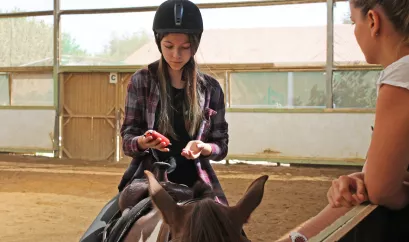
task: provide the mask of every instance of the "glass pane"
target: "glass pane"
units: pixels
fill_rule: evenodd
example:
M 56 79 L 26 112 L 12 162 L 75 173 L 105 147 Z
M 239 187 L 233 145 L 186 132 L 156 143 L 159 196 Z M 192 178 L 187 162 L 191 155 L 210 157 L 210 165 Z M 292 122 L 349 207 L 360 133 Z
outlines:
M 290 82 L 289 91 L 290 94 L 293 89 L 292 96 L 293 94 L 293 101 L 292 105 L 299 108 L 306 107 L 310 108 L 314 107 L 319 108 L 325 108 L 325 101 L 326 97 L 325 93 L 326 89 L 326 76 L 324 72 L 294 72 L 289 74 L 289 84 Z
M 290 65 L 325 65 L 326 57 L 326 3 L 316 3 L 312 4 L 297 4 L 274 6 L 244 7 L 236 8 L 202 9 L 205 30 L 202 39 L 196 58 L 199 63 L 223 64 L 234 63 L 270 63 L 277 66 Z M 70 43 L 76 48 L 63 48 L 63 56 L 62 65 L 146 65 L 158 59 L 160 55 L 153 37 L 152 28 L 154 12 L 138 13 L 76 15 L 62 16 L 62 30 L 68 37 L 63 35 L 62 39 L 63 43 Z
M 53 10 L 53 0 L 15 0 L 9 1 L 3 0 L 5 1 L 1 1 L 0 12 L 23 12 L 36 11 Z
M 326 85 L 325 74 L 322 72 L 250 72 L 248 73 L 232 73 L 231 80 L 232 107 L 244 106 L 249 107 L 266 107 L 289 108 L 295 107 L 300 108 L 306 107 L 311 108 L 325 108 L 325 91 Z
M 247 73 L 231 73 L 231 107 L 237 107 L 241 106 L 252 107 L 286 107 L 288 103 L 288 94 L 287 90 L 288 84 L 288 73 L 282 72 L 251 72 Z
M 37 106 L 53 106 L 54 100 L 53 78 L 52 74 L 40 74 L 27 73 L 23 74 L 13 74 L 12 80 L 11 99 L 11 105 Z
M 0 66 L 52 66 L 53 56 L 53 16 L 46 16 L 42 17 L 30 17 L 20 18 L 0 19 Z
M 60 64 L 63 65 L 123 65 L 129 63 L 127 59 L 135 53 L 141 47 L 153 40 L 153 35 L 150 30 L 153 17 L 153 12 L 145 12 L 143 13 L 98 14 L 94 15 L 70 15 L 62 16 L 61 21 L 62 40 L 61 49 L 62 54 Z M 150 61 L 149 57 L 145 57 L 146 63 Z M 157 49 L 153 50 L 159 53 Z
M 354 33 L 354 28 L 356 27 L 351 24 L 350 16 L 349 1 L 343 2 L 337 2 L 334 11 L 334 65 L 349 65 L 368 64 L 357 42 Z
M 0 105 L 3 106 L 10 105 L 9 94 L 9 79 L 7 74 L 0 74 Z
M 89 0 L 85 1 L 81 0 L 61 0 L 61 9 L 82 9 L 105 8 L 118 8 L 131 7 L 154 6 L 159 6 L 165 0 L 138 0 L 140 1 L 132 0 Z M 207 3 L 228 2 L 241 2 L 246 0 L 193 0 L 194 3 Z M 250 0 L 255 1 L 257 0 Z
M 336 108 L 374 108 L 376 101 L 376 82 L 379 76 L 380 71 L 335 71 L 333 78 L 333 84 L 334 106 Z

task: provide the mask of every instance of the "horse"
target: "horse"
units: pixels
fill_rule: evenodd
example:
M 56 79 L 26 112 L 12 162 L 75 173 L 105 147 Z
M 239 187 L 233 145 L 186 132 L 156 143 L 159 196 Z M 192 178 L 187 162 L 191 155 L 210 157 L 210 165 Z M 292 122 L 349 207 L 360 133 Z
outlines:
M 118 210 L 114 216 L 110 220 L 103 230 L 102 235 L 102 242 L 117 242 L 121 241 L 128 242 L 136 241 L 147 242 L 156 241 L 158 230 L 162 223 L 162 219 L 158 210 L 152 206 L 152 202 L 149 196 L 147 179 L 134 179 L 127 185 L 120 194 L 117 200 Z M 177 184 L 169 181 L 167 177 L 167 171 L 171 168 L 171 164 L 164 162 L 156 162 L 148 168 L 153 170 L 154 175 L 164 189 L 167 190 L 175 201 L 184 201 L 192 198 L 193 194 L 190 187 L 181 184 Z
M 112 222 L 108 224 L 104 230 L 103 242 L 117 242 L 121 241 L 128 242 L 207 242 L 211 241 L 224 242 L 250 242 L 241 232 L 243 225 L 247 222 L 251 214 L 259 205 L 263 197 L 265 184 L 268 179 L 267 175 L 261 176 L 252 182 L 243 196 L 235 206 L 226 206 L 217 202 L 210 186 L 200 180 L 191 188 L 184 185 L 173 183 L 167 180 L 166 170 L 170 164 L 157 161 L 154 165 L 153 173 L 148 170 L 144 171 L 146 179 L 135 180 L 124 189 L 118 201 L 120 210 Z
M 178 203 L 169 194 L 159 183 L 151 172 L 147 170 L 144 172 L 148 182 L 148 188 L 150 196 L 154 205 L 160 212 L 164 222 L 169 227 L 160 230 L 158 241 L 167 241 L 169 230 L 172 242 L 208 242 L 212 241 L 223 242 L 246 242 L 250 241 L 241 233 L 243 225 L 247 222 L 250 216 L 259 205 L 263 197 L 265 184 L 268 179 L 267 175 L 261 176 L 252 182 L 243 196 L 235 206 L 226 206 L 216 202 L 211 189 L 207 184 L 199 181 L 193 188 L 193 199 Z

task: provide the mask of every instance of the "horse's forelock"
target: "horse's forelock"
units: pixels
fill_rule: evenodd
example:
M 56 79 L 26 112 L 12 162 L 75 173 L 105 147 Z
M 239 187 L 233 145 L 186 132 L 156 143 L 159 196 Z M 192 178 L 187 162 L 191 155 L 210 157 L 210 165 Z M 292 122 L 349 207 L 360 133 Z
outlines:
M 192 189 L 193 191 L 193 199 L 199 199 L 210 198 L 214 198 L 215 196 L 210 185 L 207 184 L 200 180 L 197 182 L 196 182 Z
M 241 241 L 240 238 L 239 229 L 233 227 L 232 223 L 228 215 L 228 207 L 225 207 L 217 203 L 211 198 L 206 198 L 194 203 L 191 213 L 184 227 L 181 242 L 206 242 L 210 241 L 225 242 L 237 242 Z

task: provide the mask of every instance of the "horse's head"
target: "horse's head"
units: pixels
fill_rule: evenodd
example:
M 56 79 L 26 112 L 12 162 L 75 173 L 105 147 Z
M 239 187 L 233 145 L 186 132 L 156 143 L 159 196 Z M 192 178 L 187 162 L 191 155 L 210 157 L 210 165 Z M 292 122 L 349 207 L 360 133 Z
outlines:
M 264 192 L 264 186 L 268 178 L 267 174 L 253 181 L 240 201 L 234 206 L 228 207 L 216 202 L 210 187 L 203 183 L 196 184 L 194 188 L 194 199 L 180 204 L 176 203 L 157 181 L 151 172 L 145 171 L 149 184 L 149 192 L 154 204 L 161 213 L 165 223 L 169 225 L 173 242 L 206 242 L 210 241 L 227 242 L 243 242 L 248 241 L 241 233 L 242 227 L 247 221 L 251 214 L 260 205 Z

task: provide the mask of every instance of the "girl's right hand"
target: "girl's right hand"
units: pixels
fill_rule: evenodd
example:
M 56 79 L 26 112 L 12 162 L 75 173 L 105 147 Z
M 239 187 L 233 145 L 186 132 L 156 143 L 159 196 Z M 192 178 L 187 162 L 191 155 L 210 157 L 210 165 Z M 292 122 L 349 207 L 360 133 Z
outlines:
M 368 196 L 364 182 L 364 173 L 359 172 L 346 176 L 342 176 L 337 179 L 333 180 L 332 185 L 329 190 L 327 194 L 327 198 L 330 205 L 334 208 L 345 207 L 349 208 L 360 204 L 368 200 Z
M 145 135 L 149 132 L 151 132 L 154 130 L 149 130 L 143 135 L 138 137 L 137 141 L 140 149 L 145 150 L 149 148 L 156 149 L 163 152 L 169 152 L 169 150 L 168 148 L 164 148 L 166 147 L 166 143 L 161 141 L 163 140 L 160 138 L 155 139 L 151 136 L 147 136 Z

